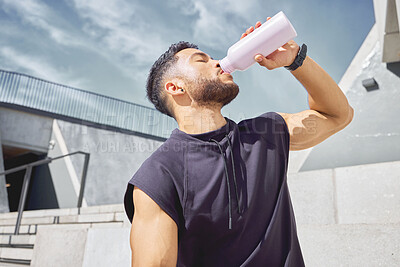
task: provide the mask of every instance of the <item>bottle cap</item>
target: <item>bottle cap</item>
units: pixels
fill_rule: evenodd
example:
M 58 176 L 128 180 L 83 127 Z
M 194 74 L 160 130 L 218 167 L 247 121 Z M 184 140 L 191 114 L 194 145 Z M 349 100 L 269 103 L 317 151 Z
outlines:
M 225 73 L 229 73 L 229 74 L 235 71 L 234 67 L 231 64 L 228 58 L 226 57 L 224 58 L 223 59 L 219 61 L 220 66 Z

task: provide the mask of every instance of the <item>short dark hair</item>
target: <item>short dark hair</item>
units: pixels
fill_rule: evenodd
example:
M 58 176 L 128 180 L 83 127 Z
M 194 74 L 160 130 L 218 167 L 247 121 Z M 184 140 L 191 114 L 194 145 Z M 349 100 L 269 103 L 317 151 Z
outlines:
M 183 41 L 179 42 L 171 45 L 167 51 L 162 54 L 152 66 L 149 73 L 147 80 L 146 88 L 147 94 L 147 98 L 153 103 L 157 110 L 169 116 L 174 118 L 172 111 L 168 106 L 166 102 L 166 98 L 163 92 L 162 94 L 164 84 L 163 83 L 166 74 L 169 69 L 178 59 L 175 55 L 180 51 L 187 48 L 193 48 L 198 49 L 198 45 Z

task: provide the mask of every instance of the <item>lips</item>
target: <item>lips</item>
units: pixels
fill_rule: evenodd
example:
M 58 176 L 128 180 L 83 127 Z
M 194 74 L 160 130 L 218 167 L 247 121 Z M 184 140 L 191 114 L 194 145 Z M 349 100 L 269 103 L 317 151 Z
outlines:
M 218 75 L 226 74 L 230 76 L 231 76 L 230 73 L 223 71 L 222 68 L 221 69 L 218 73 Z

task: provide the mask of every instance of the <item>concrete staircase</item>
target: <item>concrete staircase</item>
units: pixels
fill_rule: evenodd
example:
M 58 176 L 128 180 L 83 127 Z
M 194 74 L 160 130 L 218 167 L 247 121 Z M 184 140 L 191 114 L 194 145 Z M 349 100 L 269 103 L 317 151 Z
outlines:
M 86 207 L 82 208 L 78 212 L 78 208 L 62 209 L 54 209 L 27 211 L 23 213 L 19 235 L 13 235 L 18 212 L 0 214 L 0 267 L 5 266 L 29 266 L 32 259 L 36 236 L 38 230 L 63 229 L 78 229 L 101 228 L 117 228 L 130 227 L 130 224 L 126 217 L 122 203 L 115 205 L 109 205 Z

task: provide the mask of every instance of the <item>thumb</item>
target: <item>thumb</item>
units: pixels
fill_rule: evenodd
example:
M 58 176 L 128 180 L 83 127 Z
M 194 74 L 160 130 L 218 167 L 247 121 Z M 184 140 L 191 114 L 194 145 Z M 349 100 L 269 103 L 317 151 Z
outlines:
M 254 57 L 255 61 L 259 63 L 259 65 L 263 66 L 270 70 L 276 68 L 275 63 L 273 60 L 267 58 L 262 55 L 259 54 Z

